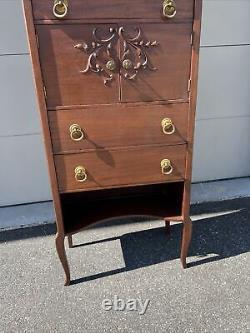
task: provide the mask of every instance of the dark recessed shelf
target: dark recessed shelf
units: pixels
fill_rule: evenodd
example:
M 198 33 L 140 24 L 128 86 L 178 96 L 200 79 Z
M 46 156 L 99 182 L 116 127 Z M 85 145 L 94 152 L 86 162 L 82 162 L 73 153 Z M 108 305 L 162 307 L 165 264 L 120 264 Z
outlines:
M 181 216 L 182 201 L 183 195 L 183 182 L 178 182 L 174 183 L 142 186 L 128 188 L 87 192 L 62 194 L 61 197 L 65 230 L 66 234 L 72 234 L 94 223 L 111 218 L 125 216 L 151 216 L 153 217 L 175 219 Z

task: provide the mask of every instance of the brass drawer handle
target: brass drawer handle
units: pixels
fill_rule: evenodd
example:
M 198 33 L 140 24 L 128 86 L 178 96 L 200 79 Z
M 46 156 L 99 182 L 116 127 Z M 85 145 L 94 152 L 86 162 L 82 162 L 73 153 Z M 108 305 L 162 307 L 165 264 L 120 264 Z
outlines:
M 170 160 L 168 159 L 163 159 L 161 162 L 161 166 L 162 174 L 167 175 L 171 174 L 173 171 L 173 167 Z
M 176 14 L 177 13 L 175 1 L 173 0 L 164 0 L 163 3 L 163 16 L 167 18 L 173 18 Z
M 77 166 L 75 169 L 75 177 L 76 181 L 81 182 L 85 182 L 87 179 L 88 178 L 87 173 L 84 167 L 82 166 Z
M 72 124 L 69 129 L 71 139 L 74 141 L 81 141 L 84 137 L 84 133 L 80 126 L 77 124 Z
M 63 18 L 67 15 L 68 11 L 68 0 L 54 0 L 53 13 L 55 17 L 59 18 Z
M 175 131 L 175 126 L 170 118 L 164 118 L 161 123 L 162 127 L 163 133 L 169 135 L 173 134 Z

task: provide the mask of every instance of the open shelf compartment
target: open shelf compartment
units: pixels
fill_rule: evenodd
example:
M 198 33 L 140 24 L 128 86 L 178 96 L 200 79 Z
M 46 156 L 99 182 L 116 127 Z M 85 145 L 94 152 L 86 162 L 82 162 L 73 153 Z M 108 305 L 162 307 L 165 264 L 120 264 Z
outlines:
M 61 194 L 61 199 L 64 222 L 65 234 L 73 234 L 90 225 L 110 218 L 126 216 L 148 216 L 168 219 L 181 217 L 182 213 L 182 206 L 184 182 L 176 182 L 153 185 L 149 185 L 107 190 Z

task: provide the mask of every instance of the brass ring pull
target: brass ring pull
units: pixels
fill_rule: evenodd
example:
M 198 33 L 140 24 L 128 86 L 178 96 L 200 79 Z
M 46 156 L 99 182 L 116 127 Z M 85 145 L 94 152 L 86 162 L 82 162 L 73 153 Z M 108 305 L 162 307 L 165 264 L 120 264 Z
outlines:
M 82 166 L 77 166 L 75 169 L 75 177 L 76 181 L 81 182 L 85 182 L 87 179 L 88 178 L 87 173 L 84 167 Z
M 171 174 L 173 171 L 173 167 L 170 160 L 168 159 L 163 159 L 161 162 L 161 164 L 162 174 L 167 175 Z
M 55 17 L 59 18 L 63 18 L 67 15 L 68 11 L 68 0 L 54 0 L 53 13 Z
M 69 129 L 71 139 L 74 141 L 81 141 L 84 137 L 84 133 L 80 126 L 77 124 L 72 124 Z
M 172 18 L 176 15 L 177 11 L 176 9 L 176 5 L 174 1 L 175 0 L 164 0 L 163 5 L 163 16 L 167 18 Z
M 175 131 L 175 126 L 170 118 L 164 118 L 161 123 L 162 127 L 163 133 L 169 135 L 173 134 Z

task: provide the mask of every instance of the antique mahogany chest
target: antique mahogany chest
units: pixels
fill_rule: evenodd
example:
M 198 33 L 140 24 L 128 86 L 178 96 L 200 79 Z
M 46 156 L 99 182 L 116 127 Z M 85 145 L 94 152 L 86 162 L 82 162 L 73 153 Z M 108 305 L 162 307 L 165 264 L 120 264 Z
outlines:
M 64 241 L 66 236 L 72 248 L 72 235 L 90 224 L 112 217 L 134 215 L 158 216 L 164 219 L 168 230 L 171 221 L 183 221 L 183 231 L 181 249 L 181 261 L 184 269 L 191 236 L 192 224 L 189 215 L 192 155 L 197 83 L 197 72 L 200 34 L 201 0 L 23 0 L 27 28 L 50 176 L 57 221 L 56 248 L 66 275 L 66 285 L 70 284 L 70 273 L 65 251 Z

